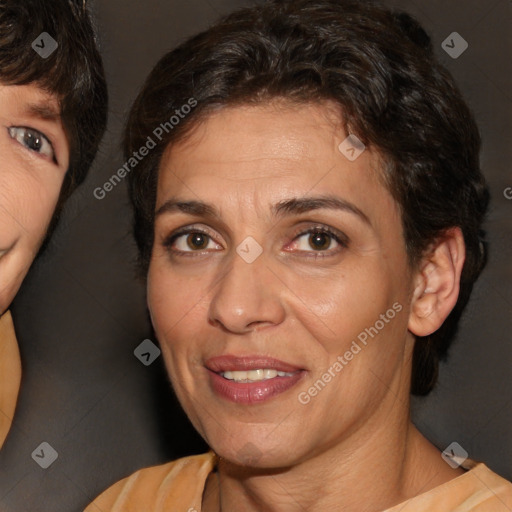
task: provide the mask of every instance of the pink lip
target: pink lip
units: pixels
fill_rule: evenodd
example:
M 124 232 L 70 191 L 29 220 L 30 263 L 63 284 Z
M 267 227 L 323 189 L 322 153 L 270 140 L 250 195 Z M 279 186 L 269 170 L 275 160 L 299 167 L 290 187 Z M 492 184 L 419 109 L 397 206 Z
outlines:
M 210 370 L 216 373 L 228 371 L 247 371 L 262 368 L 272 369 L 289 373 L 301 370 L 300 368 L 276 359 L 263 356 L 253 355 L 255 356 L 242 356 L 224 355 L 211 358 L 205 362 L 205 366 Z
M 250 356 L 240 357 L 228 355 L 211 358 L 207 360 L 205 365 L 208 371 L 212 388 L 221 397 L 236 403 L 248 404 L 261 403 L 286 391 L 293 387 L 302 379 L 306 372 L 297 367 L 276 359 L 260 356 Z M 278 377 L 261 381 L 246 383 L 237 383 L 221 376 L 220 372 L 231 371 L 247 371 L 261 368 L 272 369 L 294 374 L 290 376 Z

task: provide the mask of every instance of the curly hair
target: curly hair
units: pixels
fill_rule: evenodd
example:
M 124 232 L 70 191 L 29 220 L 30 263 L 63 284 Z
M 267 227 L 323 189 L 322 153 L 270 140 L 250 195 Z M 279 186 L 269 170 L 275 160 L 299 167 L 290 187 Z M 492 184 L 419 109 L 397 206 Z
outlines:
M 151 255 L 154 235 L 154 216 L 159 164 L 165 148 L 183 138 L 215 109 L 234 105 L 253 104 L 281 97 L 296 103 L 333 101 L 341 108 L 344 123 L 366 146 L 373 147 L 383 158 L 382 178 L 400 208 L 407 253 L 411 268 L 415 268 L 429 247 L 450 228 L 460 227 L 464 238 L 466 253 L 457 304 L 438 331 L 427 337 L 416 337 L 412 366 L 411 393 L 426 396 L 437 382 L 439 362 L 446 356 L 474 283 L 486 263 L 486 246 L 481 228 L 489 202 L 488 187 L 479 166 L 480 135 L 472 114 L 450 74 L 435 58 L 430 38 L 417 21 L 407 14 L 390 9 L 375 1 L 333 0 L 273 0 L 254 7 L 242 9 L 224 18 L 207 30 L 189 39 L 161 59 L 148 77 L 132 108 L 125 131 L 124 148 L 127 157 L 144 144 L 153 130 L 192 96 L 198 104 L 178 125 L 164 133 L 159 144 L 129 176 L 130 197 L 134 208 L 134 232 L 140 255 L 139 262 L 142 273 L 146 273 Z

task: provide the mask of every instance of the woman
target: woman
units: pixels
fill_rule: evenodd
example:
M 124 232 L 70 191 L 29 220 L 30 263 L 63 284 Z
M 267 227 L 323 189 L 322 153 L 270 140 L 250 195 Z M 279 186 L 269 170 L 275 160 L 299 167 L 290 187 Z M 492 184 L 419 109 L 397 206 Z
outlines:
M 15 410 L 21 377 L 21 363 L 11 315 L 7 309 L 14 298 L 36 255 L 53 230 L 64 201 L 84 179 L 95 155 L 106 124 L 107 102 L 106 82 L 91 23 L 82 1 L 56 0 L 8 0 L 0 3 L 0 177 L 0 449 L 10 428 Z
M 456 444 L 443 456 L 412 424 L 409 413 L 410 393 L 427 395 L 436 383 L 439 360 L 445 355 L 473 286 L 486 261 L 480 228 L 488 203 L 488 191 L 478 163 L 479 135 L 473 117 L 448 73 L 435 61 L 428 36 L 409 15 L 393 13 L 376 3 L 347 0 L 274 1 L 239 11 L 166 55 L 151 73 L 133 107 L 126 130 L 125 151 L 128 158 L 150 139 L 159 143 L 129 175 L 142 272 L 147 276 L 148 307 L 174 389 L 190 420 L 213 451 L 140 471 L 109 488 L 86 511 L 311 511 L 504 511 L 512 509 L 512 485 L 481 464 L 465 458 Z

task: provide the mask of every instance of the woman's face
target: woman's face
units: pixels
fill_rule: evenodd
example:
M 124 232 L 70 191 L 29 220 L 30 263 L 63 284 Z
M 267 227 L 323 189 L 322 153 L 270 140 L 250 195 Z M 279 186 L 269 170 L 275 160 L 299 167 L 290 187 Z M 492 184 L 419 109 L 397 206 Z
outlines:
M 60 109 L 56 98 L 46 93 L 35 85 L 19 86 L 10 86 L 0 85 L 0 314 L 5 311 L 17 292 L 43 240 L 57 202 L 69 159 L 68 142 L 60 119 Z
M 210 115 L 189 137 L 164 153 L 158 183 L 154 244 L 148 279 L 148 298 L 151 315 L 175 392 L 194 426 L 217 453 L 230 461 L 271 468 L 296 464 L 364 432 L 370 436 L 393 408 L 408 409 L 407 400 L 399 401 L 396 396 L 408 397 L 412 336 L 407 329 L 412 278 L 408 265 L 398 206 L 379 179 L 379 158 L 367 148 L 354 160 L 358 150 L 338 146 L 347 138 L 332 105 L 286 106 L 273 105 L 227 108 Z

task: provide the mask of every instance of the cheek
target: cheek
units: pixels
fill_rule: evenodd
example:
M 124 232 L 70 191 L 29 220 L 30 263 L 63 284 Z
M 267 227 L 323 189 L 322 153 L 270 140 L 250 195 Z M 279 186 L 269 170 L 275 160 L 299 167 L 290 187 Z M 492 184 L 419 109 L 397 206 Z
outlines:
M 152 322 L 158 339 L 161 345 L 167 362 L 172 364 L 183 351 L 191 351 L 193 344 L 191 340 L 197 339 L 196 333 L 199 326 L 205 326 L 206 304 L 207 299 L 204 278 L 192 278 L 172 269 L 166 256 L 162 255 L 152 257 L 148 273 L 147 288 L 147 300 Z
M 358 258 L 354 257 L 346 260 L 337 271 L 321 277 L 301 276 L 300 280 L 290 278 L 289 286 L 299 298 L 294 309 L 300 321 L 329 355 L 335 357 L 346 350 L 353 340 L 368 327 L 373 326 L 381 314 L 385 313 L 399 297 L 399 291 L 393 284 L 391 277 L 377 257 Z
M 152 323 L 161 348 L 166 368 L 173 388 L 180 402 L 196 427 L 200 431 L 199 425 L 194 421 L 197 417 L 194 403 L 190 401 L 190 396 L 199 397 L 202 393 L 196 390 L 197 384 L 194 369 L 202 365 L 198 358 L 205 338 L 199 331 L 204 330 L 206 325 L 207 305 L 206 289 L 204 281 L 192 279 L 177 271 L 173 271 L 166 256 L 153 256 L 148 272 L 147 289 L 147 300 Z
M 4 285 L 0 293 L 0 311 L 5 310 L 14 298 L 24 279 L 42 242 L 56 205 L 61 183 L 48 180 L 42 183 L 26 172 L 17 174 L 11 169 L 0 168 L 0 251 L 4 252 L 0 264 L 0 272 Z
M 18 237 L 28 246 L 36 246 L 44 236 L 56 206 L 63 180 L 54 173 L 48 173 L 42 178 L 34 171 L 25 171 L 0 169 L 0 236 L 6 243 L 8 238 Z
M 375 404 L 391 383 L 405 360 L 404 343 L 406 339 L 407 327 L 405 279 L 399 279 L 387 267 L 387 260 L 377 255 L 373 257 L 347 259 L 344 268 L 340 267 L 339 274 L 320 284 L 316 279 L 316 284 L 308 279 L 302 279 L 300 287 L 300 302 L 295 309 L 301 327 L 305 327 L 315 344 L 305 347 L 313 372 L 307 386 L 300 389 L 308 394 L 309 385 L 315 386 L 318 379 L 329 382 L 327 391 L 317 401 L 315 407 L 323 407 L 336 397 L 342 396 L 344 404 L 356 410 L 363 404 Z
M 152 257 L 148 271 L 147 292 L 148 304 L 154 326 L 164 334 L 175 325 L 177 327 L 187 321 L 189 314 L 193 314 L 194 306 L 198 305 L 205 290 L 200 287 L 205 285 L 198 279 L 193 279 L 173 269 L 166 256 L 162 254 Z

